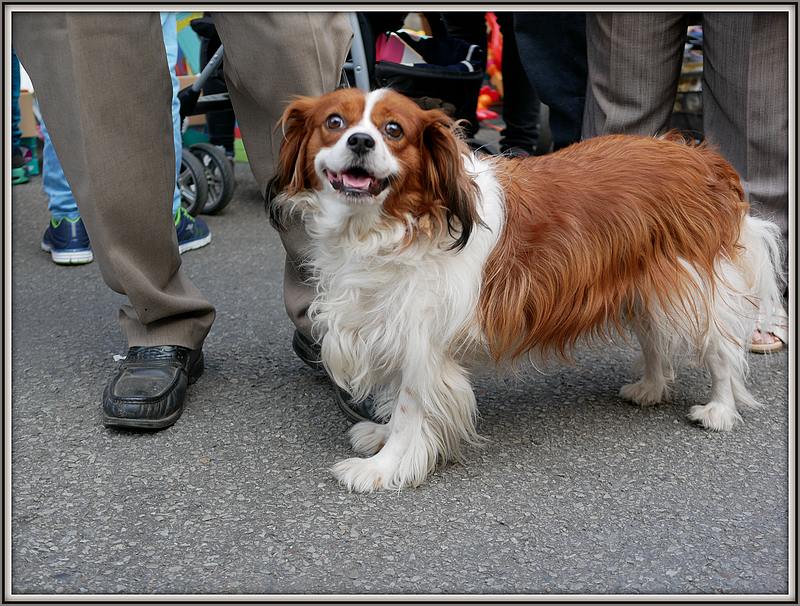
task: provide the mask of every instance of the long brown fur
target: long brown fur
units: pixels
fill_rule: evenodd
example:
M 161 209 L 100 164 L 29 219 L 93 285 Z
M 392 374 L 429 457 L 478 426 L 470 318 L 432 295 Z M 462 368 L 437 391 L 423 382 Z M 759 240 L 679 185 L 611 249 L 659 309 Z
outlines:
M 735 259 L 741 221 L 748 209 L 736 171 L 718 154 L 707 146 L 693 146 L 673 140 L 626 136 L 605 136 L 581 142 L 551 155 L 520 160 L 497 158 L 496 171 L 505 195 L 506 219 L 502 234 L 485 267 L 480 302 L 480 319 L 494 359 L 513 359 L 531 350 L 567 357 L 581 336 L 608 337 L 634 309 L 648 311 L 656 302 L 668 315 L 687 305 L 691 278 L 678 259 L 691 263 L 703 280 L 712 285 L 715 261 L 721 254 Z M 698 317 L 698 310 L 685 310 Z

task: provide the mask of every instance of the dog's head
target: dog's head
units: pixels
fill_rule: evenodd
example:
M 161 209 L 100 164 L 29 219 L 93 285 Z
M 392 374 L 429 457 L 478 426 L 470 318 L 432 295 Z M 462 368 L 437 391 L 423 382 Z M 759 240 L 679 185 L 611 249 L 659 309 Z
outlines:
M 323 200 L 333 197 L 350 206 L 380 206 L 385 215 L 417 226 L 418 230 L 453 234 L 452 248 L 460 248 L 465 245 L 474 226 L 479 220 L 476 208 L 477 187 L 465 169 L 464 162 L 468 150 L 456 133 L 452 120 L 438 110 L 424 110 L 403 95 L 386 89 L 365 93 L 357 89 L 342 89 L 316 98 L 302 97 L 295 99 L 286 109 L 280 123 L 284 136 L 274 190 L 289 198 L 303 192 L 313 191 Z

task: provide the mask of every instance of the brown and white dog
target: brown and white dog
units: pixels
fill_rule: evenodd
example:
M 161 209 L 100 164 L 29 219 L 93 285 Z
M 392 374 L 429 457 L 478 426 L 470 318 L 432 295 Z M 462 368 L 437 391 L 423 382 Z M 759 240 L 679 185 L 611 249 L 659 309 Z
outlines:
M 450 120 L 440 111 L 425 111 L 395 91 L 343 89 L 317 98 L 298 98 L 286 109 L 282 121 L 284 136 L 271 214 L 277 222 L 299 212 L 310 238 L 309 265 L 318 291 L 310 311 L 325 366 L 336 382 L 358 398 L 374 395 L 385 424 L 360 422 L 349 431 L 354 450 L 368 456 L 337 462 L 332 473 L 351 490 L 369 491 L 421 484 L 439 461 L 457 457 L 462 443 L 476 441 L 476 405 L 467 368 L 492 361 L 501 365 L 543 356 L 568 357 L 579 341 L 617 337 L 631 329 L 641 343 L 644 373 L 640 381 L 621 387 L 620 396 L 644 406 L 662 402 L 674 377 L 673 363 L 687 353 L 712 374 L 711 400 L 690 408 L 688 417 L 711 430 L 728 431 L 741 419 L 739 410 L 758 405 L 744 385 L 747 366 L 745 348 L 759 312 L 767 316 L 780 301 L 776 273 L 780 256 L 776 226 L 750 216 L 737 173 L 716 151 L 669 138 L 607 136 L 584 141 L 547 156 L 522 159 L 475 156 L 457 136 Z

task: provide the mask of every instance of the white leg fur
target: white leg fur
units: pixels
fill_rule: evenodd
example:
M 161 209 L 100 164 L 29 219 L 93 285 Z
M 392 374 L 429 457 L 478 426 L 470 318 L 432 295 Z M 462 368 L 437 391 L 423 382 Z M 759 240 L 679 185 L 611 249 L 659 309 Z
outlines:
M 705 405 L 698 405 L 691 407 L 687 417 L 692 420 L 701 424 L 704 428 L 716 431 L 730 431 L 736 423 L 743 420 L 737 411 L 733 388 L 733 380 L 737 370 L 731 359 L 734 354 L 734 344 L 722 341 L 722 336 L 714 335 L 706 355 L 706 365 L 711 374 L 712 384 L 711 401 Z
M 399 390 L 391 419 L 386 425 L 364 422 L 355 425 L 350 431 L 351 443 L 358 452 L 374 455 L 367 458 L 350 458 L 336 464 L 331 470 L 336 478 L 351 491 L 366 492 L 382 489 L 397 489 L 421 484 L 436 466 L 437 461 L 459 458 L 461 442 L 476 443 L 478 439 L 475 429 L 476 401 L 465 371 L 451 360 L 446 360 L 420 373 L 409 373 L 407 385 Z
M 400 393 L 392 418 L 387 426 L 388 439 L 379 452 L 368 458 L 350 458 L 335 464 L 332 470 L 335 477 L 352 492 L 370 492 L 381 489 L 399 489 L 405 486 L 416 486 L 422 483 L 435 464 L 437 454 L 433 445 L 426 437 L 424 427 L 425 421 L 423 408 L 407 389 L 403 389 Z M 351 430 L 351 439 L 354 445 L 375 447 L 384 436 L 375 424 L 360 423 Z
M 641 345 L 644 371 L 643 376 L 639 381 L 625 385 L 621 388 L 619 394 L 623 398 L 643 406 L 648 406 L 660 403 L 666 394 L 668 386 L 664 370 L 670 368 L 669 361 L 665 358 L 666 352 L 659 351 L 658 343 L 663 340 L 654 331 L 653 324 L 643 321 L 637 323 L 634 330 Z
M 731 380 L 731 386 L 735 402 L 738 409 L 755 409 L 759 408 L 763 405 L 755 399 L 746 388 L 742 379 L 736 375 L 732 375 Z
M 721 260 L 718 267 L 721 279 L 715 279 L 713 292 L 707 289 L 707 296 L 710 302 L 710 315 L 706 334 L 701 342 L 706 345 L 701 350 L 701 361 L 710 373 L 712 382 L 710 403 L 691 407 L 687 417 L 712 431 L 729 431 L 742 419 L 737 409 L 737 404 L 743 407 L 755 407 L 757 403 L 747 390 L 744 383 L 747 370 L 746 346 L 753 329 L 756 309 L 748 295 L 752 287 L 748 287 L 747 272 L 753 268 L 737 266 L 727 260 Z
M 352 426 L 348 433 L 351 444 L 353 448 L 357 453 L 367 455 L 374 455 L 383 448 L 390 434 L 390 428 L 389 424 L 383 424 L 366 421 L 362 421 Z
M 747 347 L 759 309 L 773 308 L 779 297 L 775 269 L 780 264 L 774 225 L 748 217 L 743 221 L 740 242 L 742 251 L 735 263 L 722 257 L 718 262 L 713 285 L 703 280 L 688 264 L 684 263 L 694 282 L 692 291 L 699 294 L 688 301 L 676 304 L 670 314 L 654 308 L 645 319 L 638 318 L 633 327 L 642 346 L 644 374 L 640 381 L 623 387 L 619 393 L 622 397 L 644 405 L 654 404 L 661 400 L 671 379 L 670 364 L 679 351 L 696 352 L 698 361 L 709 371 L 712 381 L 711 399 L 707 404 L 692 406 L 687 417 L 711 431 L 729 431 L 742 419 L 738 410 L 760 406 L 744 385 L 747 372 Z

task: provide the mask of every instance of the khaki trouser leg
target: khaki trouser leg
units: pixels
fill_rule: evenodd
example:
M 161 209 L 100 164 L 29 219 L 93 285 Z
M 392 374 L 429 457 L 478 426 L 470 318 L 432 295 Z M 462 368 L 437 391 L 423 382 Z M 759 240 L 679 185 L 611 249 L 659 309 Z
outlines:
M 252 171 L 263 192 L 275 170 L 275 163 L 281 140 L 281 131 L 274 129 L 284 109 L 294 95 L 319 95 L 335 89 L 339 81 L 352 34 L 346 16 L 341 13 L 245 13 L 226 12 L 213 14 L 225 51 L 224 71 Z M 314 295 L 314 289 L 306 284 L 300 266 L 307 243 L 307 237 L 300 223 L 294 223 L 281 236 L 287 255 L 284 282 L 284 299 L 288 315 L 301 332 L 310 336 L 310 324 L 306 313 Z
M 120 309 L 120 322 L 130 345 L 173 345 L 199 348 L 214 321 L 214 308 L 183 273 L 171 211 L 175 174 L 171 113 L 171 89 L 158 13 L 60 13 L 13 13 L 13 43 L 23 65 L 31 76 L 45 121 L 84 220 L 104 280 L 113 290 L 126 295 L 131 303 Z

